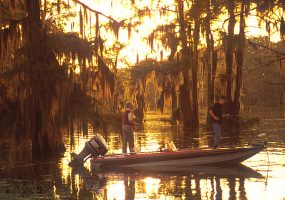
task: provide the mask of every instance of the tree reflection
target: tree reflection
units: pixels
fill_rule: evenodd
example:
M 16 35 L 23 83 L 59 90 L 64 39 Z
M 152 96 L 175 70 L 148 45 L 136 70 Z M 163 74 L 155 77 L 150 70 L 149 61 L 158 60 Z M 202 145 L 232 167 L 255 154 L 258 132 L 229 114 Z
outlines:
M 240 178 L 239 181 L 239 193 L 240 191 L 239 199 L 247 200 L 247 194 L 245 188 L 245 178 Z
M 227 178 L 229 189 L 230 189 L 229 194 L 229 199 L 237 199 L 237 193 L 235 189 L 236 187 L 236 178 L 234 177 L 231 177 Z
M 219 200 L 222 199 L 222 191 L 220 182 L 220 178 L 218 177 L 216 177 L 215 180 L 215 192 L 216 190 L 215 196 L 215 200 Z

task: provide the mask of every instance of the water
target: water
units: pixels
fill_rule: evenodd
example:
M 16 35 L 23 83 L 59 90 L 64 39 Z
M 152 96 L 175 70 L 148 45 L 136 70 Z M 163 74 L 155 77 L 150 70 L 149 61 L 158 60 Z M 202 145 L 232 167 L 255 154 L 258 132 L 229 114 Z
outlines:
M 32 163 L 29 155 L 30 143 L 24 144 L 25 148 L 18 151 L 7 142 L 1 138 L 0 161 L 0 199 L 105 199 L 109 200 L 130 199 L 217 199 L 256 199 L 260 200 L 275 199 L 285 199 L 285 120 L 262 120 L 260 124 L 236 133 L 224 133 L 222 140 L 223 146 L 245 146 L 249 143 L 255 143 L 262 142 L 263 138 L 257 136 L 262 133 L 266 133 L 266 139 L 268 143 L 267 151 L 263 151 L 239 165 L 228 167 L 224 166 L 216 167 L 204 166 L 195 167 L 178 171 L 166 172 L 143 172 L 101 171 L 91 172 L 89 162 L 80 168 L 73 169 L 68 166 L 70 159 L 70 152 L 79 152 L 86 142 L 93 135 L 75 137 L 74 142 L 67 137 L 64 139 L 67 150 L 63 157 L 59 159 L 50 159 Z M 136 147 L 141 151 L 152 151 L 169 144 L 173 141 L 177 148 L 192 147 L 205 147 L 212 144 L 212 133 L 202 130 L 189 136 L 181 131 L 179 127 L 171 127 L 166 116 L 149 115 L 144 125 L 144 130 L 136 130 Z M 119 132 L 110 129 L 107 141 L 110 148 L 109 153 L 121 153 L 121 140 Z

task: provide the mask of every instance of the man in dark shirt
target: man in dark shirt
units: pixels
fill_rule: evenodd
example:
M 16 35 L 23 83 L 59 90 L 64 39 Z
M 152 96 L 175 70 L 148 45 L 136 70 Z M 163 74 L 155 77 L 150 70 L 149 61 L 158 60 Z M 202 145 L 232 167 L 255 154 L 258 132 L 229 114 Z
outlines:
M 214 140 L 214 146 L 212 147 L 216 148 L 218 147 L 220 142 L 221 132 L 222 115 L 222 108 L 226 101 L 226 97 L 225 96 L 221 96 L 218 100 L 209 111 L 211 119 L 211 121 L 213 129 L 215 135 Z

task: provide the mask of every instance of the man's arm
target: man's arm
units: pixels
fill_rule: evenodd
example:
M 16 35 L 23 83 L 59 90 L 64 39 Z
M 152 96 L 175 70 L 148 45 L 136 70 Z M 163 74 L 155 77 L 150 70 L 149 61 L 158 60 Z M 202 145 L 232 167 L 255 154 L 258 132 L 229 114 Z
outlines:
M 132 112 L 131 111 L 128 115 L 129 122 L 133 125 L 135 126 L 139 126 L 139 123 L 135 122 L 134 120 L 134 116 Z
M 213 119 L 218 120 L 220 119 L 216 116 L 214 114 L 211 108 L 209 111 L 210 115 L 214 118 Z

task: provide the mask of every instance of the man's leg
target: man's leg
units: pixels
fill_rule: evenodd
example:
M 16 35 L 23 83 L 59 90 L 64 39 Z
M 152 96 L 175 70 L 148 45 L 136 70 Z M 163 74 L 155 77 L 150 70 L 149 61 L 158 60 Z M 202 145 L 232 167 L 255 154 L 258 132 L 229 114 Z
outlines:
M 128 134 L 129 144 L 129 148 L 131 153 L 135 152 L 134 147 L 134 133 L 133 128 L 130 127 L 129 133 Z
M 215 135 L 214 136 L 214 147 L 218 147 L 220 142 L 221 132 L 221 125 L 217 123 L 213 123 L 212 126 L 213 126 L 213 130 Z
M 122 130 L 122 149 L 123 153 L 127 153 L 127 142 L 128 136 L 127 127 L 124 127 L 123 125 Z

